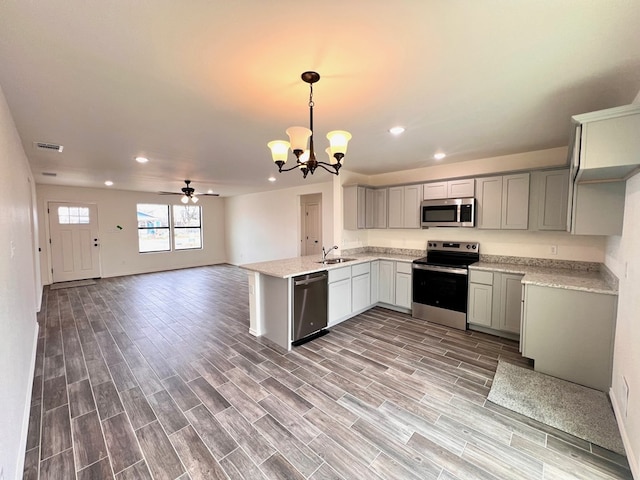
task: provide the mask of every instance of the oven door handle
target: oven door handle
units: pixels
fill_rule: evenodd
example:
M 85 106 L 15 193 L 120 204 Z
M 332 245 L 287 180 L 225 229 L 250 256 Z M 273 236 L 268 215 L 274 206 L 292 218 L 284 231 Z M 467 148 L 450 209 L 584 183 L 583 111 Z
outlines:
M 434 271 L 438 272 L 455 274 L 462 275 L 468 275 L 468 270 L 463 268 L 448 267 L 432 265 L 413 264 L 413 269 L 430 271 Z

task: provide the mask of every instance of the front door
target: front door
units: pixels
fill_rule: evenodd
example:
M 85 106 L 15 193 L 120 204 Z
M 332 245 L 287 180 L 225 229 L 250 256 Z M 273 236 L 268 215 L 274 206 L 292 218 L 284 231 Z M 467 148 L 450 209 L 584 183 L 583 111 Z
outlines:
M 48 208 L 49 216 L 53 282 L 62 282 L 100 277 L 100 266 L 97 209 L 95 204 L 65 203 L 49 202 Z
M 321 228 L 320 203 L 306 203 L 304 211 L 304 235 L 305 233 L 304 242 L 305 248 L 303 254 L 306 255 L 311 255 L 320 254 L 322 246 L 320 242 L 321 234 Z

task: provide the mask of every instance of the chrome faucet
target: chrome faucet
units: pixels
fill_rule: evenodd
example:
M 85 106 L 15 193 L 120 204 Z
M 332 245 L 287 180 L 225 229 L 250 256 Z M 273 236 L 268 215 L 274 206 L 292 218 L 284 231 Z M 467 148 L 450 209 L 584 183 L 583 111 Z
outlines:
M 325 250 L 325 248 L 323 245 L 322 250 L 322 260 L 323 264 L 326 260 L 326 257 L 332 250 L 340 248 L 336 245 L 333 245 L 329 250 Z

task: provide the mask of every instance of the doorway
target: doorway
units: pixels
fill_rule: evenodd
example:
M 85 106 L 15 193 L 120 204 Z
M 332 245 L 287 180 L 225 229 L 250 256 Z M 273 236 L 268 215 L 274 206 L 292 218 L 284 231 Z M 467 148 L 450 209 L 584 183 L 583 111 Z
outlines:
M 310 195 L 303 195 L 300 197 L 301 201 L 301 256 L 320 254 L 322 247 L 322 194 L 312 194 Z
M 53 283 L 96 278 L 100 277 L 100 244 L 98 234 L 97 208 L 95 204 L 75 203 L 49 202 L 48 207 L 51 260 Z

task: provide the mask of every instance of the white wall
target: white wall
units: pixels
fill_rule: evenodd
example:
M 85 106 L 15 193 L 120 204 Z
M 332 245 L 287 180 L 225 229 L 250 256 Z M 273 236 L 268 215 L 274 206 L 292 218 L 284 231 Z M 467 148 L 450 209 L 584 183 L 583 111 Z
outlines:
M 33 238 L 34 226 L 31 222 L 34 217 L 32 209 L 34 202 L 33 180 L 23 148 L 3 93 L 0 87 L 0 188 L 0 407 L 0 467 L 6 479 L 21 478 L 26 444 L 26 438 L 37 334 L 36 311 L 39 307 L 41 286 L 36 279 L 37 271 Z
M 295 257 L 300 254 L 301 227 L 300 216 L 300 196 L 318 193 L 322 195 L 322 241 L 325 246 L 333 245 L 333 184 L 329 181 L 325 183 L 304 185 L 300 187 L 231 197 L 225 199 L 226 205 L 226 232 L 227 258 L 229 263 L 240 264 Z
M 640 173 L 627 180 L 623 231 L 622 236 L 609 237 L 606 248 L 606 264 L 619 278 L 619 293 L 614 355 L 611 396 L 625 443 L 629 462 L 636 479 L 640 477 L 640 411 L 638 407 L 640 403 L 640 296 L 637 295 L 640 278 Z M 625 416 L 624 409 L 624 377 L 629 389 L 628 403 L 629 407 Z M 640 104 L 640 91 L 634 102 Z
M 200 197 L 198 205 L 202 206 L 203 248 L 198 250 L 150 253 L 142 254 L 138 253 L 137 221 L 136 207 L 137 203 L 180 204 L 178 196 L 161 196 L 156 194 L 139 192 L 46 185 L 36 185 L 37 197 L 40 225 L 40 243 L 42 247 L 42 279 L 44 284 L 52 283 L 48 232 L 49 228 L 46 208 L 48 201 L 59 201 L 95 203 L 97 205 L 100 243 L 101 277 L 109 277 L 222 263 L 226 261 L 225 240 L 224 200 L 216 197 Z

